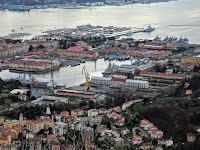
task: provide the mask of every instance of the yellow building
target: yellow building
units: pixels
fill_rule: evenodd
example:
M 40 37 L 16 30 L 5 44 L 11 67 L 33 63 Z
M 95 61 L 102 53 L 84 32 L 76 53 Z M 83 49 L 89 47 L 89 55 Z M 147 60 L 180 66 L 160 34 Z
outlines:
M 143 48 L 144 47 L 144 43 L 139 43 L 138 46 L 139 48 Z
M 40 119 L 44 120 L 45 119 L 50 119 L 50 116 L 44 115 L 45 116 L 40 116 Z
M 117 106 L 112 109 L 115 111 L 119 111 L 120 110 L 120 106 Z
M 52 120 L 48 119 L 44 119 L 44 129 L 52 128 L 56 125 L 55 124 Z
M 51 64 L 50 60 L 39 60 L 32 59 L 28 60 L 18 60 L 7 62 L 2 64 L 2 67 L 7 68 L 11 68 L 16 69 L 20 68 L 31 69 L 42 70 L 49 69 L 51 68 Z M 55 62 L 57 61 L 53 62 L 53 66 L 56 67 L 60 66 L 60 62 Z
M 188 63 L 196 64 L 200 64 L 200 57 L 183 57 L 181 60 L 182 65 L 183 64 Z
M 0 125 L 4 124 L 4 117 L 2 116 L 0 116 Z
M 17 120 L 10 120 L 12 121 L 8 120 L 6 121 L 5 122 L 4 127 L 7 128 L 13 128 L 17 125 L 19 125 L 19 121 Z
M 71 110 L 71 116 L 73 117 L 77 116 L 81 116 L 84 115 L 84 110 L 80 109 L 73 109 L 75 110 Z
M 84 51 L 76 50 L 72 50 L 58 49 L 57 52 L 61 55 L 67 56 L 78 57 L 88 57 L 92 58 L 100 56 L 99 55 L 99 53 L 94 51 Z
M 11 135 L 5 136 L 7 135 L 4 135 L 0 137 L 0 145 L 5 144 L 10 144 L 12 140 Z
M 167 74 L 163 73 L 151 72 L 140 72 L 140 76 L 149 77 L 161 78 L 168 79 L 173 79 L 184 80 L 188 77 L 187 76 L 179 74 Z
M 34 121 L 30 120 L 28 120 L 26 127 L 26 129 L 34 133 L 38 133 L 41 129 L 44 129 L 44 122 L 43 121 L 39 119 L 39 120 Z

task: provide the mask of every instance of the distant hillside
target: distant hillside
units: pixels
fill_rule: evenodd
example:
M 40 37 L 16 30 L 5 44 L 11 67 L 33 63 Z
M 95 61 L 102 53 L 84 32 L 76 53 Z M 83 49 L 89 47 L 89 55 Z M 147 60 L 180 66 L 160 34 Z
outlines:
M 69 2 L 72 0 L 0 0 L 0 4 L 8 4 L 6 3 L 12 4 L 23 5 L 21 4 L 26 5 L 28 6 L 29 5 L 42 5 L 54 3 L 55 5 L 55 3 L 58 4 L 63 4 L 67 2 Z
M 71 2 L 70 3 L 74 0 L 0 0 L 0 4 L 7 4 L 22 5 L 30 6 L 35 5 L 40 5 L 55 4 L 63 4 Z M 105 0 L 76 0 L 77 3 L 81 3 L 92 2 L 105 2 Z

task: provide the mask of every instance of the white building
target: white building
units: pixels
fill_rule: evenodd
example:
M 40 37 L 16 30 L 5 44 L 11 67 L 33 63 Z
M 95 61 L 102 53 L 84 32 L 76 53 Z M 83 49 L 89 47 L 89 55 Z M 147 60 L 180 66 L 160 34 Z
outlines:
M 56 126 L 53 127 L 53 134 L 57 136 L 59 135 L 60 136 L 66 134 L 67 130 L 67 124 L 66 124 L 62 122 L 56 122 Z
M 124 85 L 129 87 L 132 88 L 143 88 L 141 89 L 149 88 L 149 82 L 147 81 L 138 80 L 126 79 L 117 78 L 101 77 L 97 77 L 93 76 L 91 80 L 91 83 L 96 84 L 107 86 L 120 86 Z
M 132 87 L 137 88 L 141 88 L 146 89 L 144 88 L 149 88 L 149 82 L 148 81 L 136 80 L 128 79 L 124 82 L 126 82 L 126 85 Z
M 106 86 L 110 85 L 110 80 L 113 78 L 105 77 L 99 77 L 93 76 L 91 79 L 91 83 L 95 84 L 108 85 Z
M 134 74 L 135 72 L 135 66 L 133 65 L 121 65 L 118 67 L 118 71 L 122 73 L 129 73 Z
M 90 109 L 89 111 L 88 109 L 88 117 L 96 117 L 98 114 L 98 110 L 94 109 Z

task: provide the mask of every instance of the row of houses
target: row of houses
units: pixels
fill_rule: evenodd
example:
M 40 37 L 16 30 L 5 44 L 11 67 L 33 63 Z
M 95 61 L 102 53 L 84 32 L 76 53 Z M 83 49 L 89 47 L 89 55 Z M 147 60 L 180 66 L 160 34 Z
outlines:
M 42 70 L 46 70 L 51 69 L 51 65 L 52 65 L 50 60 L 34 59 L 24 59 L 20 60 L 16 60 L 8 62 L 2 64 L 2 67 L 12 69 L 27 69 Z M 60 62 L 56 61 L 53 61 L 53 66 L 56 67 L 60 66 Z
M 163 137 L 163 132 L 160 130 L 150 122 L 148 120 L 144 119 L 145 120 L 141 120 L 140 123 L 140 127 L 141 127 L 145 130 L 150 134 L 151 138 L 155 138 L 160 139 Z
M 52 47 L 54 48 L 58 48 L 59 44 L 59 41 L 57 40 L 49 40 L 43 39 L 27 40 L 26 41 L 19 43 L 14 43 L 16 44 L 10 43 L 6 43 L 5 39 L 2 39 L 1 37 L 0 42 L 0 57 L 2 58 L 15 56 L 27 53 L 29 52 L 29 48 L 31 44 L 33 48 L 36 48 L 41 45 L 46 48 Z
M 29 45 L 26 43 L 18 43 L 14 44 L 10 43 L 9 44 L 5 42 L 5 39 L 0 39 L 0 57 L 2 58 L 14 56 L 25 53 L 27 53 L 29 49 Z

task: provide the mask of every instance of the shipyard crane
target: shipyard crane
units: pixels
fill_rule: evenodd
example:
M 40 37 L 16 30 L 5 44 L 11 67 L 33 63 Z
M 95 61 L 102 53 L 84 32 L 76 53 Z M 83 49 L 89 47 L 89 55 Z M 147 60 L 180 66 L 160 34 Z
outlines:
M 57 53 L 59 61 L 60 62 L 61 62 L 61 58 L 60 60 L 62 54 L 62 50 L 60 48 Z
M 84 64 L 82 71 L 82 75 L 84 72 L 85 76 L 86 82 L 85 88 L 86 86 L 88 91 L 89 89 L 89 83 L 88 83 L 90 79 L 90 75 L 86 70 L 86 68 Z
M 35 85 L 35 79 L 32 75 L 32 79 L 31 82 L 33 88 Z
M 114 70 L 114 66 L 113 64 L 111 68 L 106 62 L 105 62 L 109 69 L 111 73 L 111 78 L 113 78 Z
M 55 57 L 55 56 L 54 52 L 52 56 L 50 56 L 50 60 L 51 68 L 50 67 L 51 75 L 51 82 L 52 88 L 54 91 L 54 83 L 55 85 L 54 81 L 53 72 L 54 66 L 53 61 Z
M 128 55 L 131 62 L 131 65 L 133 65 L 133 61 L 132 63 L 133 60 L 132 55 L 129 54 L 127 50 L 127 55 Z

